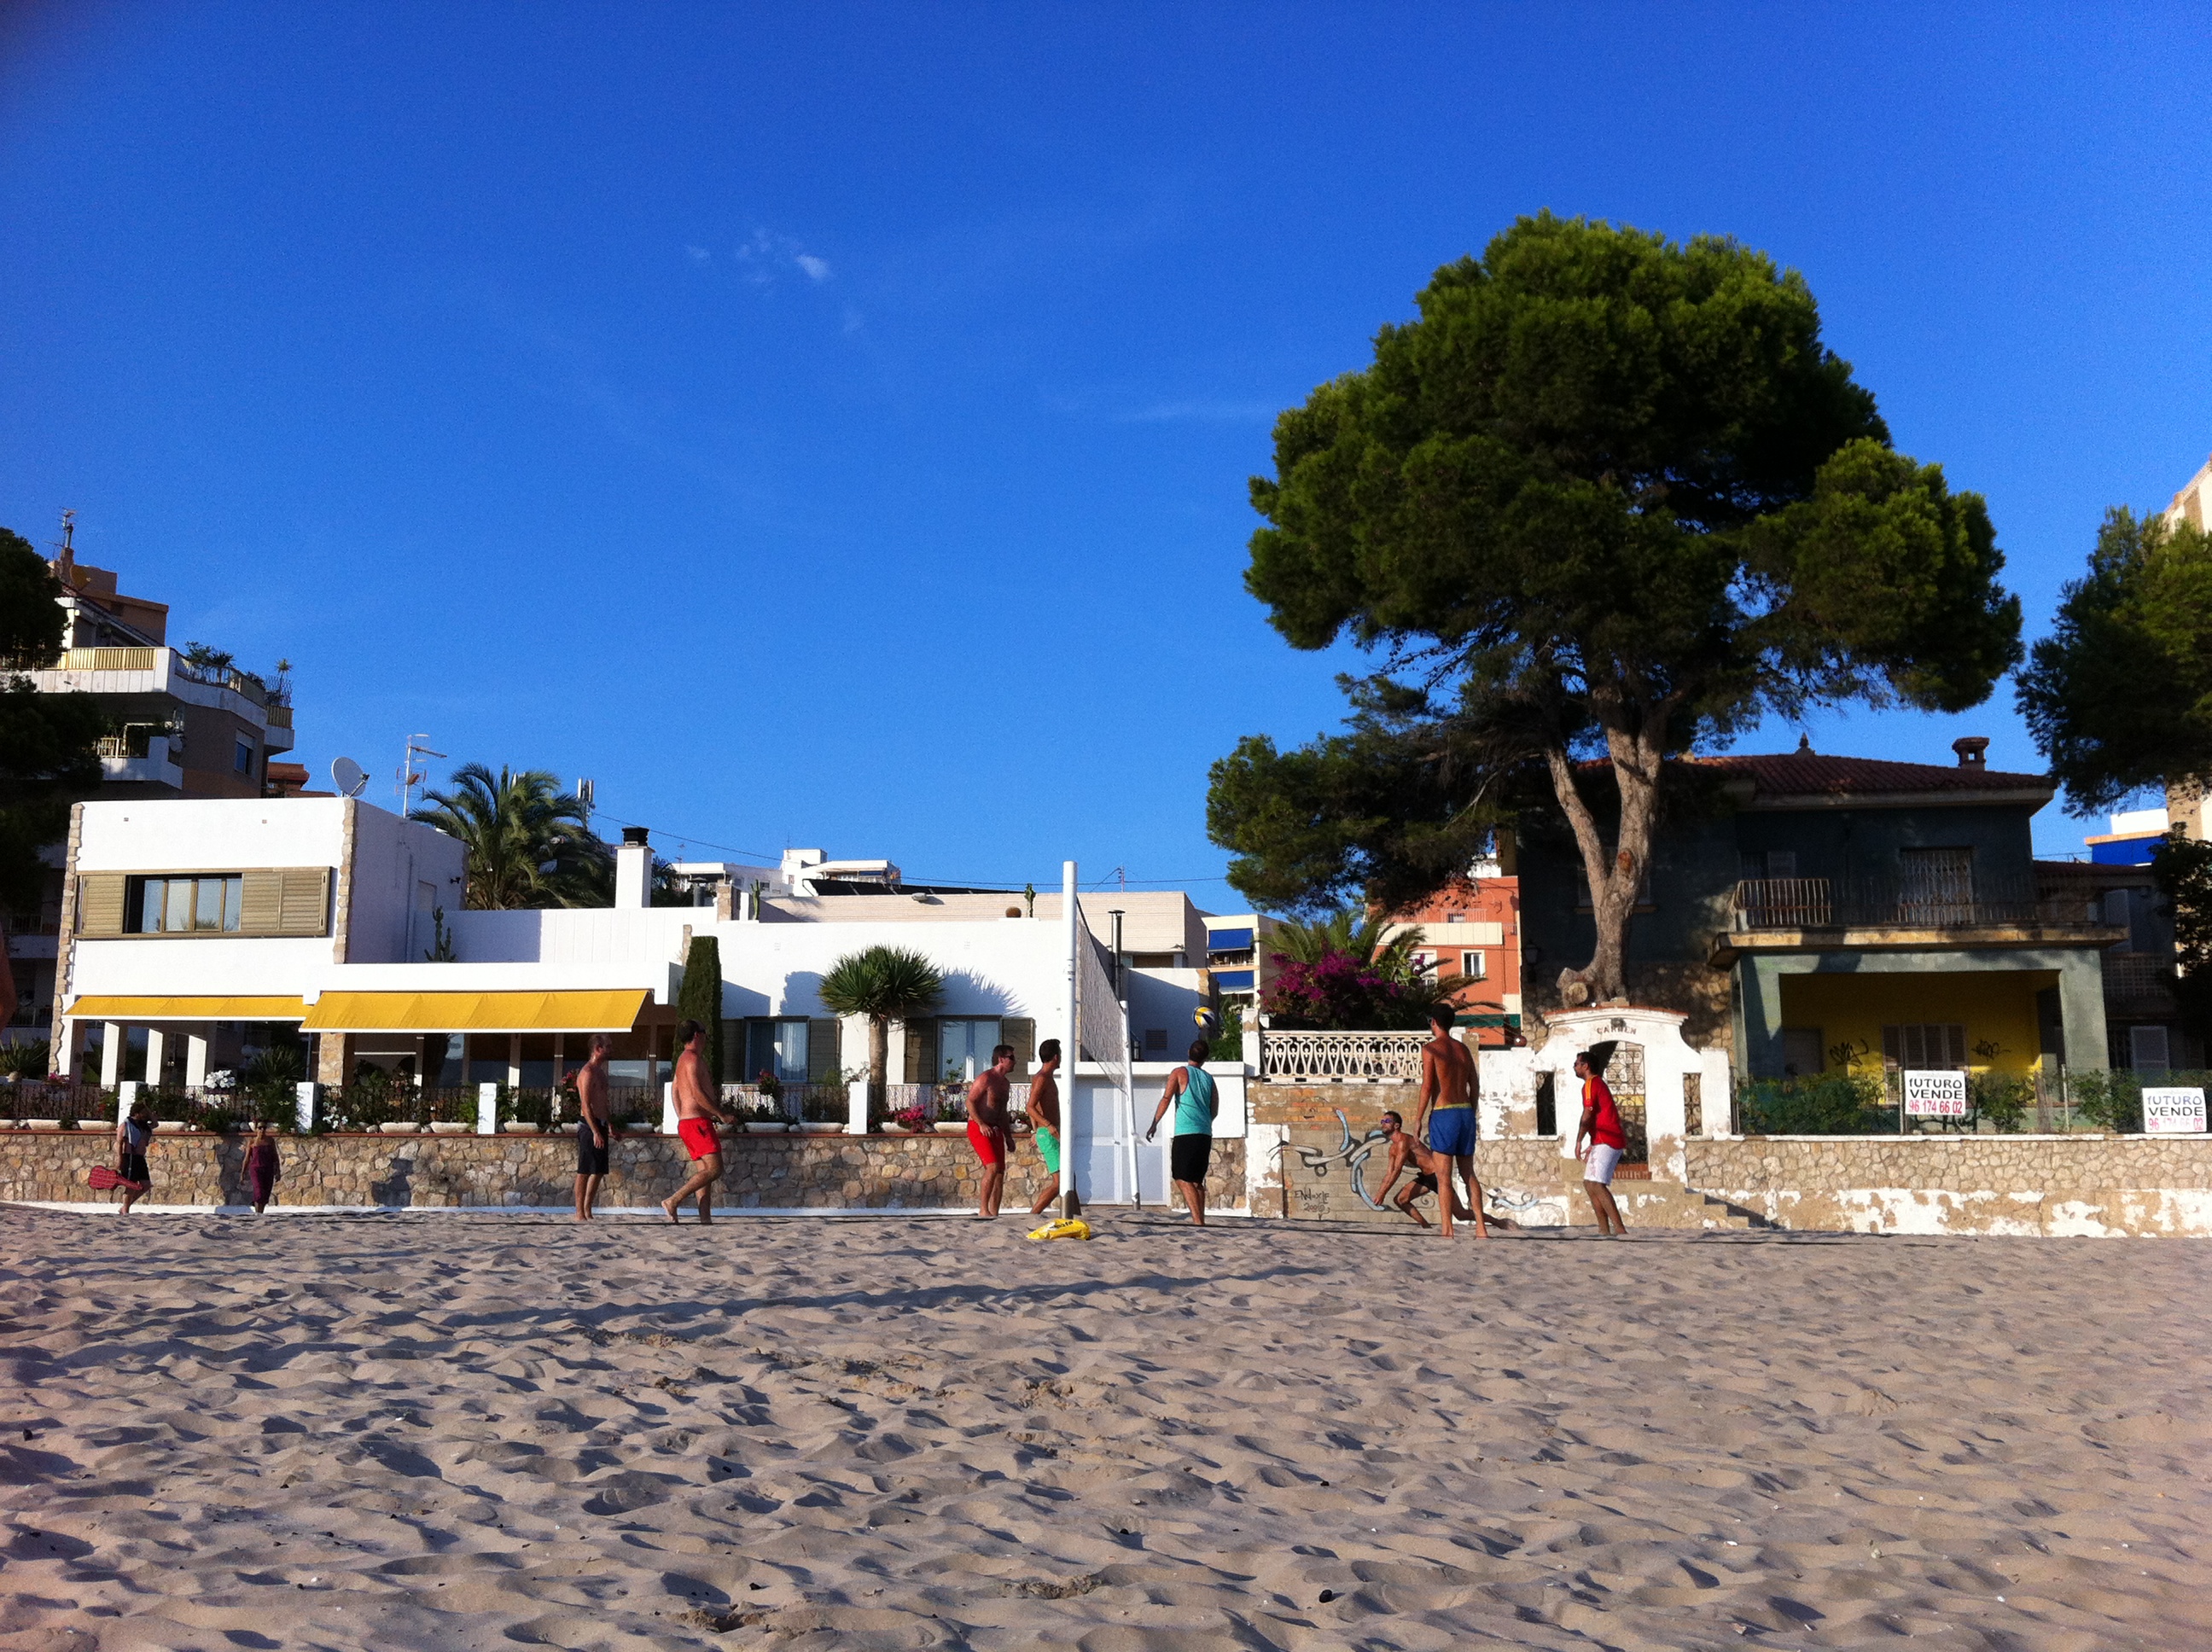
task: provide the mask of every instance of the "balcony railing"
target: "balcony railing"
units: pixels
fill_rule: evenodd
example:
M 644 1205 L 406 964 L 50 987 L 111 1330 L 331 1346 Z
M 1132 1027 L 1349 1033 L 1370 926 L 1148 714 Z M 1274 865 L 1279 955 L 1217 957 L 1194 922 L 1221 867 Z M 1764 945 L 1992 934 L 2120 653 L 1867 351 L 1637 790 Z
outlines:
M 1735 886 L 1733 927 L 1741 932 L 1857 927 L 1963 929 L 2002 926 L 2089 926 L 2100 921 L 2096 903 L 2084 896 L 2057 895 L 2038 890 L 2029 880 L 1976 879 L 1966 884 L 1953 879 L 1873 878 L 1847 881 L 1814 878 L 1742 880 Z
M 1420 1080 L 1421 1049 L 1431 1036 L 1424 1031 L 1305 1031 L 1265 1029 L 1261 1036 L 1260 1077 L 1262 1082 L 1294 1084 L 1338 1083 L 1364 1084 L 1413 1084 Z
M 2103 981 L 2106 998 L 2119 1002 L 2132 1003 L 2164 999 L 2172 993 L 2172 975 L 2158 956 L 2152 954 L 2106 953 L 2103 963 Z
M 152 647 L 82 647 L 66 649 L 58 659 L 34 666 L 18 662 L 15 669 L 47 669 L 68 671 L 151 672 L 159 670 L 162 654 L 168 654 L 173 674 L 199 684 L 232 690 L 267 710 L 285 709 L 284 726 L 289 727 L 289 690 L 281 685 L 274 688 L 258 676 L 234 666 L 197 666 L 174 650 Z

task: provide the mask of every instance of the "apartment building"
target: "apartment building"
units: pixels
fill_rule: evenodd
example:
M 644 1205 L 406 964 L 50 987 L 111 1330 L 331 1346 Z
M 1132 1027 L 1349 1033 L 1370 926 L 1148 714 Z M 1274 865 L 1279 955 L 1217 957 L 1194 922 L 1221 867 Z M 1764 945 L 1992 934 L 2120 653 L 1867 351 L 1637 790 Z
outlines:
M 66 616 L 63 651 L 57 660 L 19 674 L 39 692 L 96 695 L 114 731 L 100 744 L 101 799 L 259 798 L 270 783 L 270 761 L 295 744 L 289 692 L 281 675 L 270 679 L 240 669 L 219 650 L 169 646 L 167 604 L 121 592 L 118 574 L 76 561 L 67 522 L 58 555 L 48 563 L 63 588 L 58 599 Z M 63 917 L 63 845 L 47 853 L 52 872 L 40 912 L 13 914 L 7 948 L 19 1005 L 4 1036 L 11 1042 L 45 1039 L 51 1032 L 58 934 Z
M 1508 1048 L 1519 1041 L 1522 1019 L 1519 878 L 1510 871 L 1513 851 L 1509 836 L 1502 835 L 1500 853 L 1478 862 L 1468 877 L 1457 878 L 1419 906 L 1395 914 L 1385 938 L 1418 926 L 1423 938 L 1414 957 L 1425 973 L 1437 976 L 1460 975 L 1464 984 L 1452 994 L 1461 1027 L 1471 1029 L 1476 1043 L 1487 1048 Z

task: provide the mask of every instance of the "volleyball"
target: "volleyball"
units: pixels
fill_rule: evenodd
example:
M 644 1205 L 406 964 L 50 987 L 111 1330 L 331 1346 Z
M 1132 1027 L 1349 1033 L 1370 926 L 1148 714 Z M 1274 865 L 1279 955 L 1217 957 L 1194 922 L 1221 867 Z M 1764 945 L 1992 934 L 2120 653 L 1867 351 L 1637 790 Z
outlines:
M 1202 1035 L 1211 1036 L 1218 1033 L 1221 1025 L 1219 1016 L 1210 1007 L 1200 1005 L 1194 1012 L 1194 1023 Z

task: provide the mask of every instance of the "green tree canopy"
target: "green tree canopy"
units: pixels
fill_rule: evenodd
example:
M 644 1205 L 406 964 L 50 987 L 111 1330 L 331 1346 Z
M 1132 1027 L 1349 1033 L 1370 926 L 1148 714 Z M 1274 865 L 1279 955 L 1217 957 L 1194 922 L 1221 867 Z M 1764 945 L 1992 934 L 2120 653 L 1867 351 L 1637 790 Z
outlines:
M 433 825 L 464 843 L 467 852 L 466 904 L 477 909 L 607 905 L 611 898 L 611 850 L 589 829 L 587 812 L 579 798 L 560 791 L 557 780 L 549 771 L 500 769 L 495 774 L 483 763 L 470 762 L 454 770 L 448 790 L 426 793 L 425 805 L 410 817 Z
M 941 973 L 921 952 L 878 944 L 841 957 L 823 977 L 817 993 L 823 1005 L 835 1015 L 866 1017 L 869 1029 L 869 1084 L 879 1095 L 887 1076 L 889 1023 L 928 1013 L 942 999 L 945 982 Z
M 70 804 L 94 793 L 102 779 L 96 743 L 108 730 L 109 720 L 92 695 L 39 693 L 26 678 L 6 669 L 7 663 L 27 668 L 50 665 L 62 649 L 65 617 L 58 604 L 61 585 L 27 540 L 0 528 L 0 941 L 4 941 L 6 916 L 36 917 L 48 874 L 38 851 L 66 837 Z
M 1983 501 L 1892 448 L 1871 395 L 1821 341 L 1816 306 L 1803 278 L 1732 240 L 1703 236 L 1690 242 L 1549 215 L 1518 221 L 1485 251 L 1437 271 L 1412 322 L 1380 330 L 1371 366 L 1325 385 L 1277 421 L 1274 475 L 1251 483 L 1260 515 L 1245 583 L 1293 647 L 1319 650 L 1344 637 L 1381 658 L 1378 670 L 1347 684 L 1353 712 L 1346 732 L 1286 754 L 1255 736 L 1214 767 L 1208 829 L 1234 855 L 1231 880 L 1257 902 L 1309 908 L 1358 890 L 1394 907 L 1462 872 L 1492 824 L 1531 805 L 1562 812 L 1589 874 L 1598 921 L 1593 959 L 1560 977 L 1570 1002 L 1623 991 L 1621 958 L 1667 758 L 1777 714 L 1848 701 L 1954 710 L 1978 702 L 2018 658 L 2019 605 L 1996 582 L 2002 562 Z M 1594 788 L 1579 761 L 1605 759 L 1611 783 Z
M 2035 645 L 2017 686 L 2019 708 L 2077 813 L 2104 810 L 2142 787 L 2212 774 L 2212 535 L 2196 526 L 2115 508 L 2104 519 L 2083 576 L 2065 586 L 2053 634 Z

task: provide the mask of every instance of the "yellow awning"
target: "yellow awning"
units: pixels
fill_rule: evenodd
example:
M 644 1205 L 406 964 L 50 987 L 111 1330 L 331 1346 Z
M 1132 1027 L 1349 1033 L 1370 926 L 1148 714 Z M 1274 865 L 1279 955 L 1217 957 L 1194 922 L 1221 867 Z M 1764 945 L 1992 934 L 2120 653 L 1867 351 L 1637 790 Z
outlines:
M 307 1011 L 303 1000 L 296 996 L 155 996 L 88 995 L 76 999 L 64 1013 L 69 1017 L 118 1022 L 139 1022 L 168 1020 L 214 1021 L 300 1021 Z
M 629 1031 L 649 994 L 644 987 L 607 990 L 470 992 L 325 992 L 307 1012 L 303 1029 L 313 1032 L 445 1032 Z

